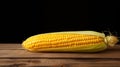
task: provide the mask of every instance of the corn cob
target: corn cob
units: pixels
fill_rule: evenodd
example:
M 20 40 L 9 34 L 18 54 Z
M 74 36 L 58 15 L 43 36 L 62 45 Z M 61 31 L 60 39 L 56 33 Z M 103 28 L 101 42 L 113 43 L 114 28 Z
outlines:
M 105 36 L 105 34 L 103 33 L 98 32 L 94 31 L 67 31 L 63 32 L 57 32 L 47 33 L 35 35 L 28 38 L 24 41 L 23 41 L 22 45 L 24 49 L 25 48 L 27 50 L 37 52 L 96 52 L 105 50 L 108 46 L 108 45 L 110 46 L 114 46 L 118 41 L 117 37 L 113 36 Z

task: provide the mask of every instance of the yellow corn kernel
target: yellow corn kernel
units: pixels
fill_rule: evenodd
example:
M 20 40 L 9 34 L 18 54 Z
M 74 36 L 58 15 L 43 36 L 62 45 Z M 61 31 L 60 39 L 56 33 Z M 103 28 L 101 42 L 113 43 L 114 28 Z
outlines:
M 23 42 L 22 45 L 24 48 L 30 51 L 39 52 L 39 51 L 42 52 L 95 52 L 105 50 L 107 48 L 107 44 L 111 43 L 110 36 L 109 38 L 107 35 L 107 39 L 104 34 L 105 33 L 101 33 L 93 31 L 69 31 L 67 32 L 59 32 L 47 33 L 35 35 L 30 37 Z M 112 45 L 117 43 L 118 41 L 118 39 L 117 38 L 113 36 L 111 36 L 115 38 L 113 39 L 116 41 L 112 42 Z

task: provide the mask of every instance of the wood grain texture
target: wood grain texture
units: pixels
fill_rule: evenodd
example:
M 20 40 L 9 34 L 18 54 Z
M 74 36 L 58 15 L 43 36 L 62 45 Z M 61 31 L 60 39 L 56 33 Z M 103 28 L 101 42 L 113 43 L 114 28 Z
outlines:
M 21 44 L 0 44 L 0 67 L 120 67 L 120 46 L 118 45 L 116 45 L 116 46 L 112 48 L 108 48 L 107 50 L 101 52 L 93 53 L 35 53 L 27 51 L 22 48 Z

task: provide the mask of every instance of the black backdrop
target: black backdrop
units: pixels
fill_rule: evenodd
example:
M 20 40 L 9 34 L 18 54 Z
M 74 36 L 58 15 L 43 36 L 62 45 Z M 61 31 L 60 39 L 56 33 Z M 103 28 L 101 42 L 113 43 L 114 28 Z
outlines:
M 119 3 L 114 1 L 92 1 L 85 0 L 81 1 L 64 1 L 39 0 L 31 0 L 29 1 L 1 1 L 1 12 L 0 31 L 0 43 L 20 43 L 24 40 L 30 36 L 37 34 L 49 32 L 62 31 L 69 31 L 88 30 L 94 30 L 102 32 L 103 31 L 111 31 L 111 32 L 119 37 L 120 36 L 119 25 L 120 20 L 119 19 L 120 11 L 118 5 L 119 7 Z M 117 35 L 116 33 L 117 31 Z

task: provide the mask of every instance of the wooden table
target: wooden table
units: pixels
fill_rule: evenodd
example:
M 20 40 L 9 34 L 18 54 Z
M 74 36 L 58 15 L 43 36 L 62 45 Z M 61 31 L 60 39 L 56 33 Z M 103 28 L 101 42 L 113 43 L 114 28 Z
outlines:
M 115 47 L 107 49 L 106 51 L 95 53 L 35 53 L 29 52 L 23 49 L 21 45 L 22 44 L 0 44 L 0 67 L 120 67 L 120 46 L 118 45 L 115 46 Z

